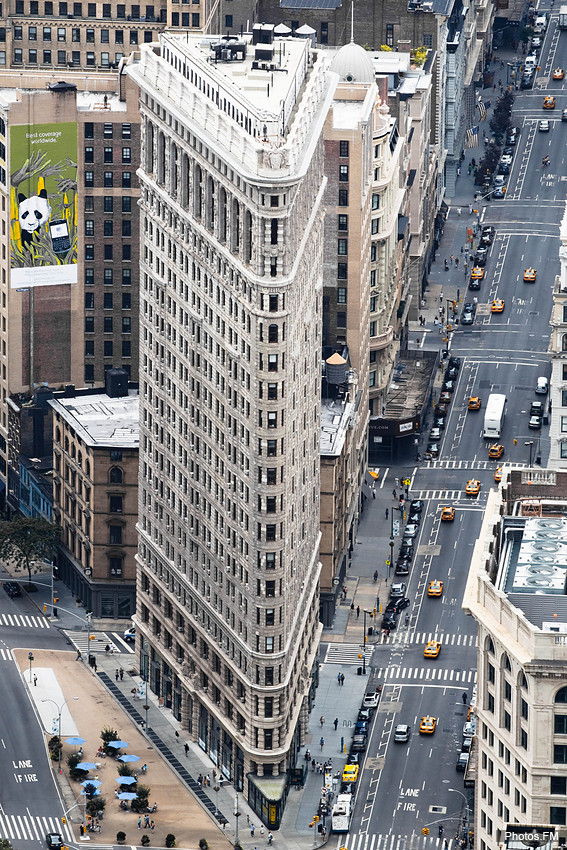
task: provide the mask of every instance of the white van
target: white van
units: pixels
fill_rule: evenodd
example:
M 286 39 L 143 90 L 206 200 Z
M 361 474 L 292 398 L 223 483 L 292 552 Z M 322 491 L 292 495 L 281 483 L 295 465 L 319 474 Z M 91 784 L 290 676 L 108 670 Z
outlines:
M 524 72 L 527 73 L 532 72 L 535 68 L 537 64 L 537 58 L 533 55 L 528 55 L 524 62 Z
M 547 26 L 547 18 L 545 14 L 542 14 L 537 16 L 534 22 L 533 31 L 534 29 L 534 34 L 539 35 L 544 34 Z
M 537 379 L 536 386 L 535 390 L 536 394 L 547 394 L 549 386 L 549 380 L 545 377 L 538 377 Z

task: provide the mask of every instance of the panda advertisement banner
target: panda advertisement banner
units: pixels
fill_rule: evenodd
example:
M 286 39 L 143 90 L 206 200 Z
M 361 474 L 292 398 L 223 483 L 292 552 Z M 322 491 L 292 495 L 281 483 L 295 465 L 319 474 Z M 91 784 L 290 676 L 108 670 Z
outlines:
M 10 155 L 11 187 L 10 206 L 11 228 L 11 288 L 22 289 L 39 286 L 77 283 L 77 123 L 62 124 L 14 125 L 10 131 Z

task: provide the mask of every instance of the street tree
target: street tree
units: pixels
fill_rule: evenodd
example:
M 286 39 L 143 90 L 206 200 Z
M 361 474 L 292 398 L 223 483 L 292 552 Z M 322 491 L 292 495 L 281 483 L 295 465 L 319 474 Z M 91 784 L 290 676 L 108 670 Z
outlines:
M 17 517 L 10 521 L 0 522 L 0 559 L 12 563 L 16 571 L 27 570 L 30 586 L 32 582 L 32 570 L 35 562 L 45 559 L 51 560 L 60 540 L 60 528 L 44 520 L 27 517 Z
M 6 839 L 0 839 L 0 850 L 13 850 L 13 845 Z

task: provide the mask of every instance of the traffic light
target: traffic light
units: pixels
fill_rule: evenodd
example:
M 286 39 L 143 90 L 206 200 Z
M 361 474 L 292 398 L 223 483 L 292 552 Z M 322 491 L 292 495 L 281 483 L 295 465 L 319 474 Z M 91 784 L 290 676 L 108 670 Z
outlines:
M 429 828 L 425 827 L 423 828 L 422 829 L 422 834 L 425 835 L 429 835 L 430 831 Z
M 67 817 L 63 817 L 61 818 L 61 822 L 64 826 L 67 823 L 66 818 Z
M 513 440 L 513 444 L 516 445 L 517 445 L 517 438 L 514 438 Z
M 46 613 L 47 611 L 47 604 L 44 603 L 43 606 L 43 612 Z
M 58 597 L 54 597 L 53 599 L 53 603 L 56 604 L 59 602 L 59 598 Z

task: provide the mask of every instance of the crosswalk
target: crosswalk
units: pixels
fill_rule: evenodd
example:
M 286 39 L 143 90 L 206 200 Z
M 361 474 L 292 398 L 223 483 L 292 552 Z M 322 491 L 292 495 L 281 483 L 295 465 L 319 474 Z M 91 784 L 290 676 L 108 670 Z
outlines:
M 447 459 L 445 460 L 433 460 L 429 461 L 425 469 L 439 469 L 476 470 L 481 471 L 490 470 L 494 471 L 498 465 L 494 460 L 477 460 L 473 461 L 461 460 L 453 460 Z M 520 462 L 518 463 L 499 464 L 505 466 L 510 466 L 522 468 L 528 465 Z
M 446 682 L 463 685 L 464 684 L 469 684 L 476 681 L 476 671 L 469 670 L 461 671 L 453 669 L 444 669 L 437 666 L 427 667 L 402 667 L 395 665 L 378 668 L 374 673 L 386 684 L 390 683 L 395 680 L 397 682 L 417 679 L 420 683 L 425 682 Z
M 13 662 L 14 658 L 11 650 L 2 648 L 0 648 L 0 660 Z
M 443 633 L 439 635 L 434 633 L 417 631 L 399 631 L 390 635 L 389 638 L 382 639 L 385 643 L 392 644 L 424 644 L 431 640 L 437 640 L 444 646 L 456 646 L 469 647 L 477 645 L 477 639 L 476 635 L 470 635 L 455 633 Z
M 17 615 L 2 613 L 0 616 L 0 628 L 5 627 L 48 629 L 50 628 L 50 623 L 46 618 L 38 616 L 22 614 Z
M 331 836 L 332 841 L 328 843 L 333 847 L 346 847 L 350 850 L 432 850 L 443 847 L 444 839 L 437 835 L 408 835 L 356 833 L 338 837 L 337 844 L 334 844 L 335 836 Z
M 440 501 L 453 504 L 460 501 L 474 508 L 478 504 L 482 502 L 487 496 L 487 489 L 483 493 L 482 488 L 478 497 L 469 497 L 465 495 L 464 488 L 458 490 L 428 490 L 412 491 L 411 495 L 413 499 L 417 499 L 426 501 Z
M 358 657 L 362 652 L 361 645 L 356 644 L 334 643 L 328 645 L 324 663 L 348 665 L 349 664 L 361 665 L 362 659 Z M 365 651 L 365 660 L 367 665 L 370 664 L 374 648 L 367 645 Z
M 120 634 L 112 632 L 94 631 L 90 632 L 90 642 L 88 632 L 81 630 L 64 630 L 64 633 L 72 643 L 75 648 L 83 654 L 92 653 L 104 653 L 106 650 L 106 646 L 114 647 L 112 654 L 118 655 L 122 653 L 131 654 L 135 652 L 133 644 L 129 644 L 124 641 Z
M 20 814 L 8 814 L 0 810 L 0 834 L 3 839 L 23 841 L 27 840 L 34 841 L 40 841 L 44 846 L 46 833 L 54 832 L 62 834 L 65 843 L 74 842 L 74 836 L 68 824 L 62 824 L 59 818 L 46 816 L 32 815 L 28 813 Z

